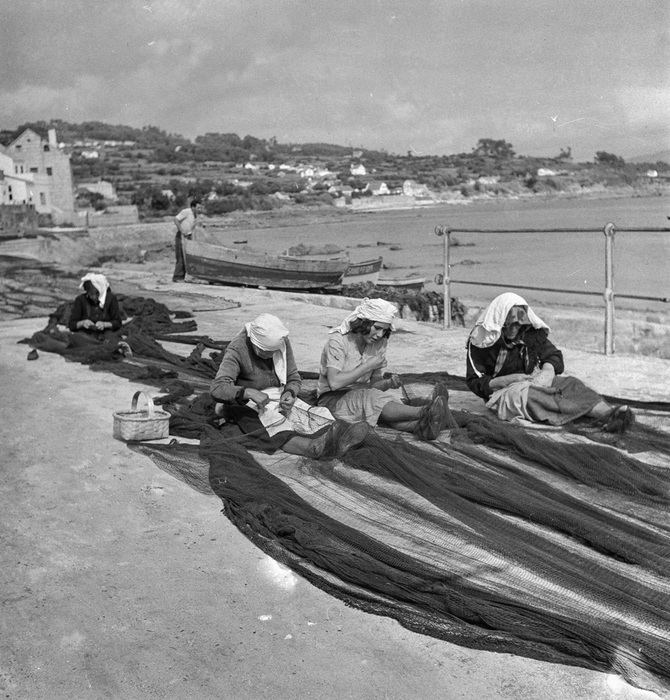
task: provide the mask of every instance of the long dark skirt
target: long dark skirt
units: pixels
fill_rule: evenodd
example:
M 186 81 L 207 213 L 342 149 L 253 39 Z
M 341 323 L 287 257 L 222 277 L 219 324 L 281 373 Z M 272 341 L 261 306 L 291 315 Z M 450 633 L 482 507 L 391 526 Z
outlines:
M 529 414 L 535 422 L 542 422 L 557 426 L 566 424 L 589 413 L 601 399 L 600 395 L 588 387 L 580 380 L 574 377 L 556 376 L 550 389 L 555 389 L 555 393 L 548 393 L 540 387 L 531 386 L 529 389 L 526 407 Z

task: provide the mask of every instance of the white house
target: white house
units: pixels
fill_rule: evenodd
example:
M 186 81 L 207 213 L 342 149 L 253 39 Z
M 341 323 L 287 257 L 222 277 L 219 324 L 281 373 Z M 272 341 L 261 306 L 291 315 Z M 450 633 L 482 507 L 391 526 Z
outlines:
M 82 182 L 77 185 L 78 189 L 83 189 L 92 193 L 97 193 L 103 196 L 106 200 L 114 202 L 118 201 L 118 197 L 111 182 L 103 180 L 92 182 Z
M 409 179 L 404 181 L 402 185 L 401 194 L 409 196 L 420 196 L 426 197 L 430 195 L 430 192 L 428 188 L 425 184 L 418 183 L 415 181 Z
M 490 186 L 495 185 L 499 183 L 499 176 L 480 176 L 476 181 L 479 185 Z
M 354 176 L 363 176 L 367 174 L 365 166 L 361 163 L 357 164 L 350 164 L 350 174 Z
M 372 181 L 366 184 L 364 191 L 369 191 L 374 196 L 389 195 L 390 191 L 386 183 L 382 182 Z
M 33 178 L 31 173 L 19 173 L 17 168 L 11 156 L 9 155 L 0 147 L 0 204 L 9 205 L 31 204 L 33 196 Z

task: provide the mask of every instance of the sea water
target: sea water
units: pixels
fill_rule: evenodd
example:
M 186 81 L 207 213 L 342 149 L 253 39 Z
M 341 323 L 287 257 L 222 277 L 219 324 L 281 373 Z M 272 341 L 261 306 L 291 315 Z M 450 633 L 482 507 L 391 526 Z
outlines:
M 315 224 L 302 223 L 226 233 L 226 237 L 247 240 L 249 246 L 277 253 L 299 243 L 333 243 L 345 248 L 354 262 L 383 255 L 385 269 L 382 276 L 394 277 L 425 276 L 427 289 L 441 290 L 434 278 L 443 272 L 443 239 L 435 234 L 435 226 L 449 226 L 459 245 L 451 248 L 452 295 L 467 298 L 488 299 L 513 285 L 591 292 L 594 296 L 538 291 L 514 290 L 529 300 L 584 305 L 602 305 L 602 295 L 605 285 L 605 224 L 612 221 L 618 229 L 670 227 L 670 202 L 667 197 L 650 196 L 600 199 L 567 198 L 559 199 L 500 200 L 392 211 L 347 214 Z M 670 305 L 661 302 L 626 300 L 623 295 L 670 297 L 670 232 L 632 232 L 618 231 L 614 241 L 614 287 L 619 307 L 667 310 Z M 458 232 L 458 228 L 511 229 L 597 229 L 589 233 L 568 232 L 487 234 Z M 463 281 L 496 283 L 496 287 L 474 286 Z

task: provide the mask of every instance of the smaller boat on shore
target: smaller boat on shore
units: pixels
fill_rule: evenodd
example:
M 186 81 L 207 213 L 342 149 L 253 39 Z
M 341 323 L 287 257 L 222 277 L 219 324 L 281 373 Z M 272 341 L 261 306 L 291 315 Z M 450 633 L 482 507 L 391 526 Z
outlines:
M 376 285 L 379 288 L 384 287 L 391 288 L 398 291 L 420 291 L 423 287 L 425 283 L 425 277 L 412 276 L 414 277 L 400 278 L 379 278 Z

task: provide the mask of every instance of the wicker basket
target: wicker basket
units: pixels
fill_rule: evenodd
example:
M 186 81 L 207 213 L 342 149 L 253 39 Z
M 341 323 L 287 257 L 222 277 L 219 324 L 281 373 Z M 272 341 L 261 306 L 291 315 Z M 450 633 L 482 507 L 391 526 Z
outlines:
M 169 436 L 169 424 L 170 414 L 162 410 L 156 408 L 150 396 L 138 390 L 132 397 L 131 410 L 115 412 L 113 416 L 113 438 L 125 441 L 136 441 L 160 439 Z M 147 410 L 137 410 L 138 398 L 143 396 L 147 404 Z

